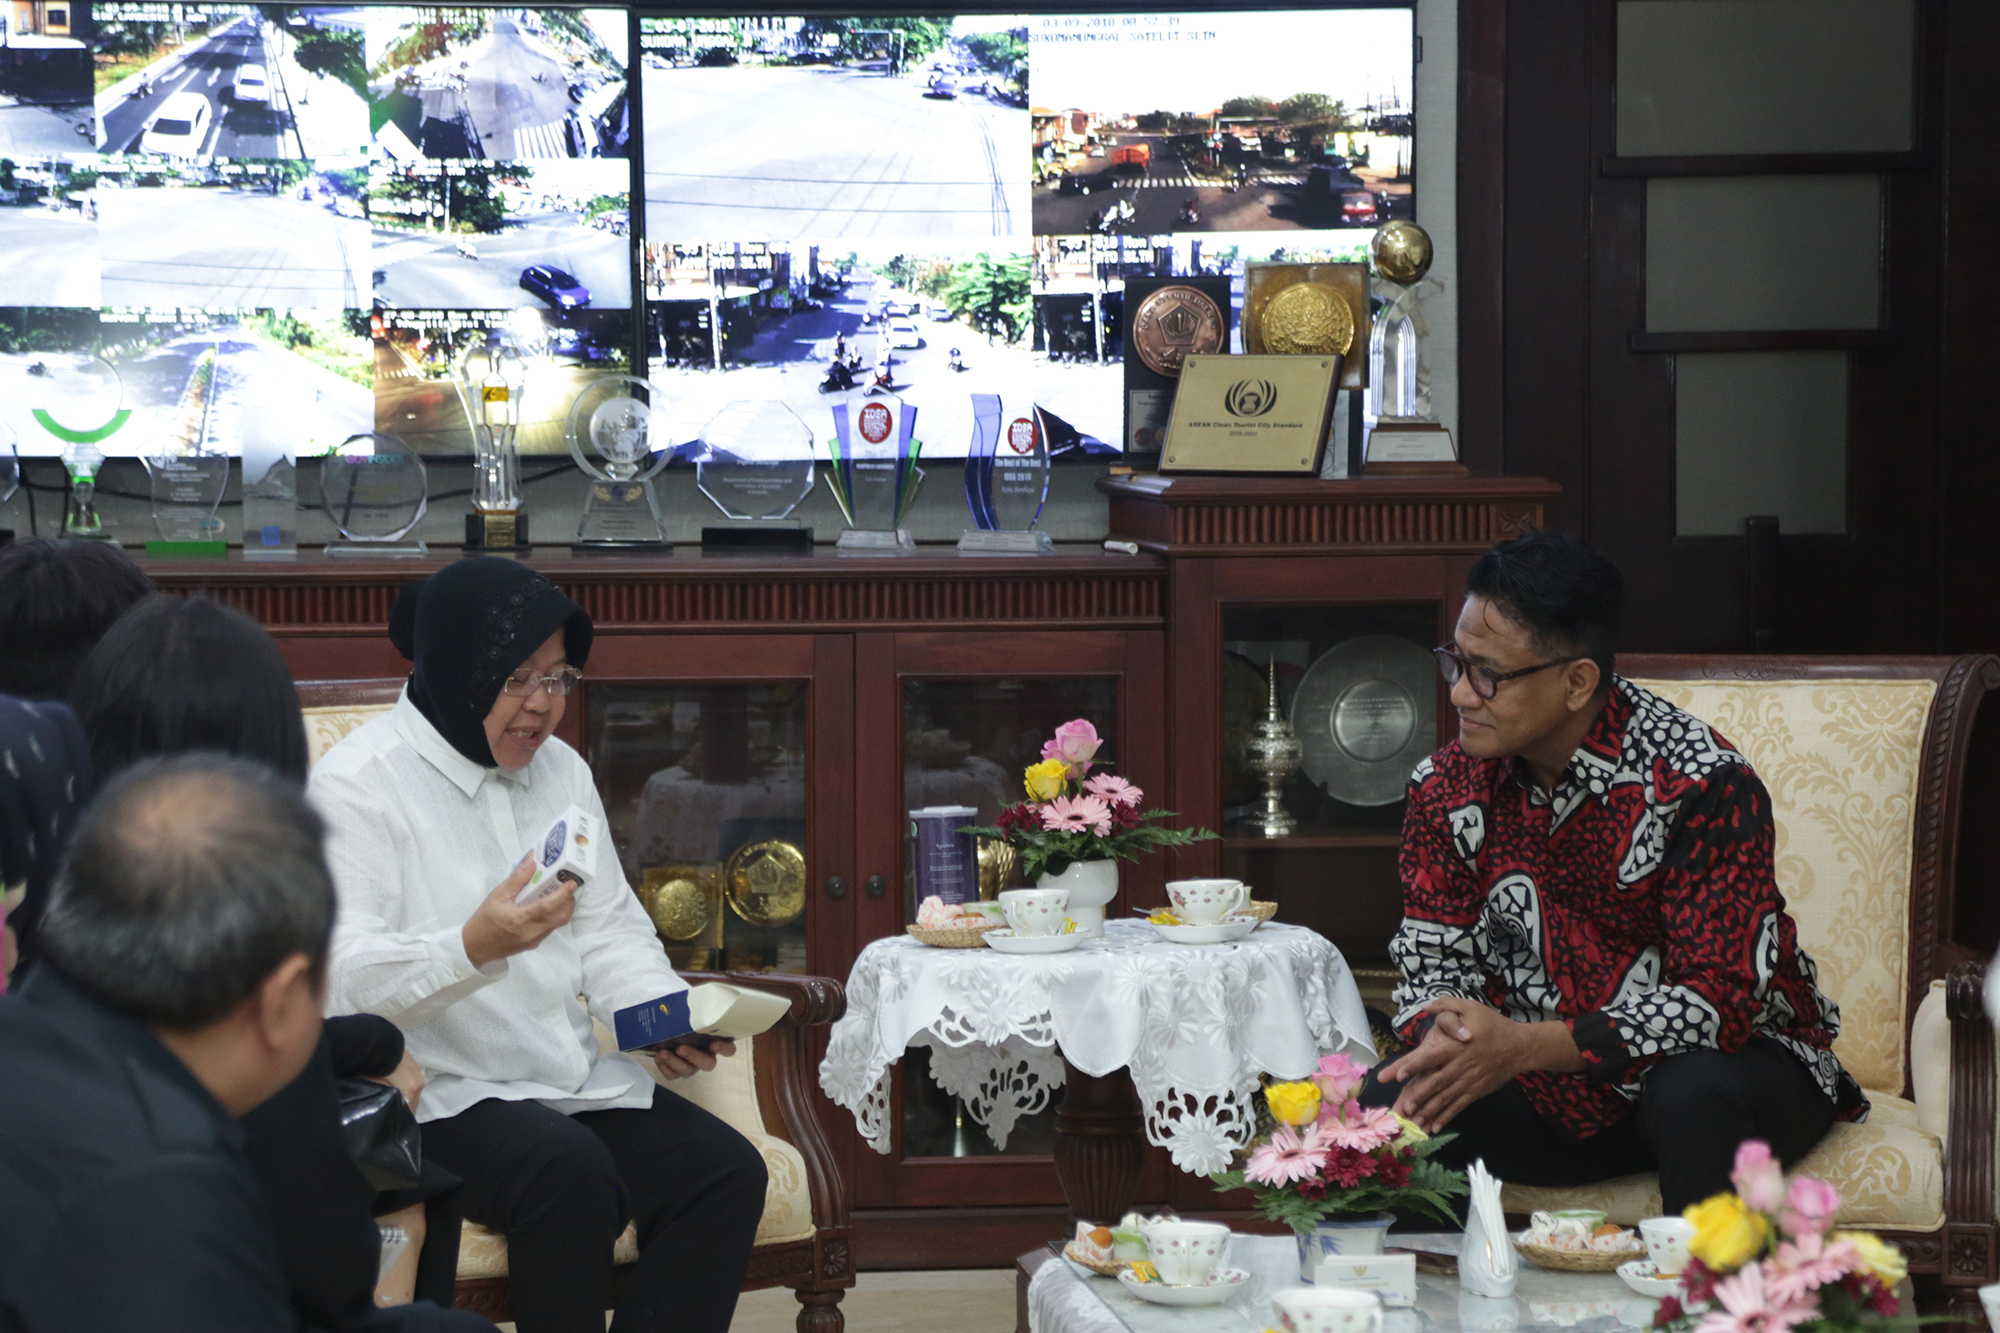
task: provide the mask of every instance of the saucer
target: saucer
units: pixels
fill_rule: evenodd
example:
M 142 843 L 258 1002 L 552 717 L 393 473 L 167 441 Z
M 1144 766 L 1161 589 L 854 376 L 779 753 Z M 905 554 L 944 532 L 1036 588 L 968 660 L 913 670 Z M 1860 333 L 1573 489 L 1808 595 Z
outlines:
M 1661 1277 L 1650 1258 L 1632 1260 L 1622 1264 L 1615 1270 L 1626 1285 L 1639 1294 L 1655 1298 L 1678 1294 L 1680 1287 L 1680 1277 Z
M 1017 954 L 1053 954 L 1073 949 L 1082 943 L 1085 937 L 1079 933 L 1062 934 L 1043 936 L 1017 936 L 1010 927 L 986 931 L 981 938 L 986 945 L 1002 952 Z
M 1247 1271 L 1237 1268 L 1219 1268 L 1211 1281 L 1199 1286 L 1171 1286 L 1156 1282 L 1145 1282 L 1134 1276 L 1129 1267 L 1118 1272 L 1118 1280 L 1125 1289 L 1155 1304 L 1181 1307 L 1210 1305 L 1223 1303 L 1247 1288 L 1250 1276 Z
M 1169 925 L 1150 923 L 1152 929 L 1169 942 L 1188 945 L 1200 945 L 1230 942 L 1243 938 L 1256 929 L 1260 922 L 1257 918 L 1238 912 L 1213 925 Z

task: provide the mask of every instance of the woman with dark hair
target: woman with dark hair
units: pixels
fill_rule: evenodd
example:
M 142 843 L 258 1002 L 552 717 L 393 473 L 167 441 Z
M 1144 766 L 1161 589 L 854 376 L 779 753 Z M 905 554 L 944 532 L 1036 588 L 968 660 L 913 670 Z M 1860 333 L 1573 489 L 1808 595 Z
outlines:
M 327 852 L 341 906 L 330 967 L 331 1009 L 380 1013 L 402 1025 L 429 1081 L 421 1110 L 427 1152 L 466 1181 L 459 1198 L 466 1217 L 506 1236 L 517 1324 L 523 1333 L 603 1333 L 615 1237 L 636 1221 L 640 1255 L 611 1327 L 619 1332 L 727 1333 L 763 1206 L 767 1179 L 761 1155 L 728 1124 L 658 1086 L 637 1063 L 595 1042 L 590 1022 L 685 989 L 614 858 L 601 858 L 598 878 L 519 905 L 533 860 L 523 853 L 573 804 L 602 823 L 605 815 L 587 764 L 554 734 L 592 643 L 590 618 L 545 577 L 511 560 L 488 557 L 460 561 L 404 591 L 391 613 L 391 640 L 415 665 L 396 708 L 340 741 L 314 769 L 309 787 L 328 825 Z M 715 1067 L 715 1056 L 683 1046 L 653 1056 L 667 1079 Z
M 246 1151 L 273 1221 L 294 1304 L 308 1330 L 485 1328 L 475 1316 L 450 1314 L 460 1224 L 447 1196 L 458 1179 L 428 1163 L 418 1188 L 377 1195 L 347 1152 L 340 1127 L 337 1077 L 366 1078 L 394 1085 L 418 1107 L 423 1080 L 395 1025 L 372 1015 L 328 1019 L 312 1061 L 298 1078 L 243 1119 Z M 271 635 L 243 614 L 204 599 L 158 595 L 132 608 L 83 660 L 74 695 L 100 783 L 145 758 L 206 750 L 260 761 L 284 779 L 303 785 L 309 763 L 303 716 L 289 669 Z M 377 1283 L 381 1245 L 375 1219 L 403 1227 L 412 1240 L 401 1262 Z M 448 1309 L 408 1305 L 415 1295 Z
M 38 538 L 0 549 L 0 663 L 0 693 L 31 700 L 68 699 L 78 664 L 128 607 L 154 593 L 152 582 L 120 548 L 110 543 L 62 541 Z

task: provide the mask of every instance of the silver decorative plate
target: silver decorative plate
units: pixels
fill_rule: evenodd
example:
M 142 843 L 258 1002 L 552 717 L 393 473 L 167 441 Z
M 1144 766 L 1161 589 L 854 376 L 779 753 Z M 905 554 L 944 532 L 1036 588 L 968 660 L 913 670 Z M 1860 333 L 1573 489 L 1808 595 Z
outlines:
M 1360 636 L 1339 644 L 1312 663 L 1299 684 L 1293 700 L 1291 722 L 1303 745 L 1303 771 L 1336 799 L 1355 806 L 1383 806 L 1402 799 L 1412 768 L 1437 747 L 1436 666 L 1431 653 L 1408 639 L 1380 634 Z

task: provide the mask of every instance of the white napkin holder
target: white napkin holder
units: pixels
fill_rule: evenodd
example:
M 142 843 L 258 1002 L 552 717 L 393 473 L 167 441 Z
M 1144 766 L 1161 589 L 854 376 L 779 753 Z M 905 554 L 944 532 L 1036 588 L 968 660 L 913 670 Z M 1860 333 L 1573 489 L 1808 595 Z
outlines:
M 1485 1169 L 1482 1159 L 1475 1161 L 1468 1171 L 1469 1193 L 1466 1228 L 1459 1255 L 1459 1273 L 1462 1290 L 1475 1295 L 1489 1297 L 1511 1297 L 1517 1282 L 1517 1258 L 1505 1222 L 1500 1200 L 1501 1182 Z

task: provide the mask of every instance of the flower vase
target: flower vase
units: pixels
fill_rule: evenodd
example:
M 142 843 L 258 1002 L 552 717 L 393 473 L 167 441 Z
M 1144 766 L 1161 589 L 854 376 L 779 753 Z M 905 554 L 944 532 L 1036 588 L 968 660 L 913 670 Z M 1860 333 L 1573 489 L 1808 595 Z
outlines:
M 1066 890 L 1069 894 L 1068 916 L 1076 922 L 1076 934 L 1097 937 L 1104 935 L 1104 907 L 1112 901 L 1118 890 L 1118 866 L 1115 859 L 1074 861 L 1060 874 L 1042 873 L 1037 880 L 1037 888 Z
M 1347 1256 L 1381 1255 L 1384 1251 L 1386 1235 L 1394 1220 L 1393 1214 L 1384 1212 L 1376 1214 L 1326 1218 L 1321 1220 L 1312 1232 L 1297 1234 L 1301 1280 L 1309 1284 L 1315 1281 L 1317 1269 L 1323 1258 L 1334 1255 Z

